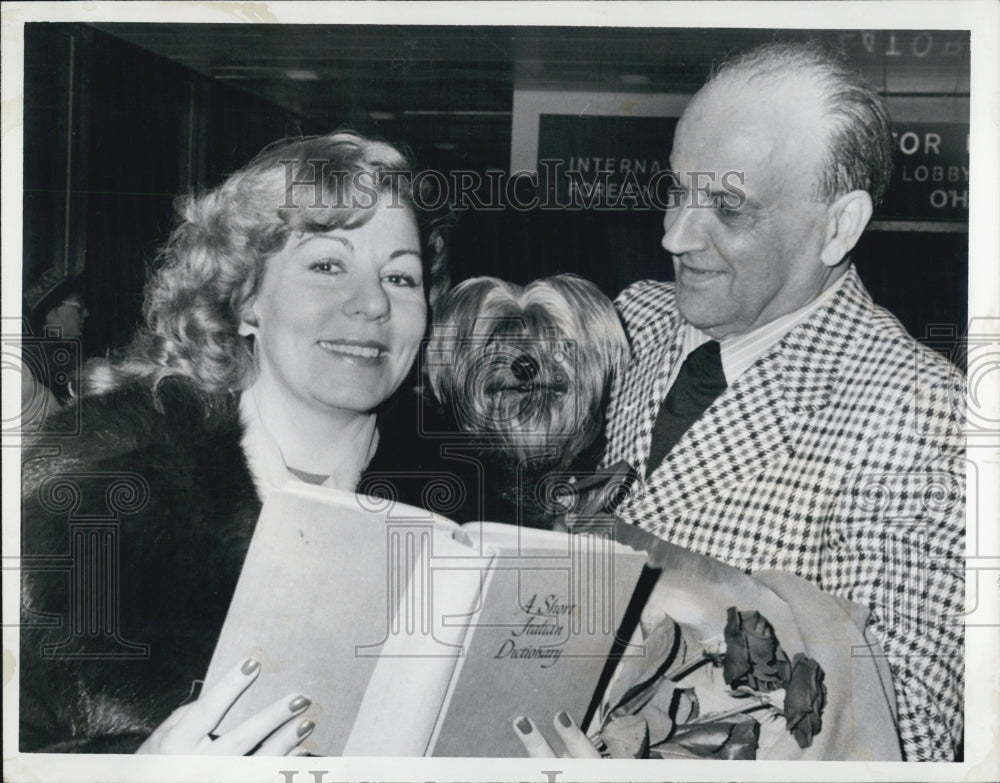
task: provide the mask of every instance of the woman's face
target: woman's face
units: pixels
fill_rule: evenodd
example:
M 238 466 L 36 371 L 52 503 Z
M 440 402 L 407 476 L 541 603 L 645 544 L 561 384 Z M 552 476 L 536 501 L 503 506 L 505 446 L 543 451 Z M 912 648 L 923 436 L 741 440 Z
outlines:
M 283 249 L 267 260 L 261 285 L 240 328 L 242 334 L 254 334 L 258 376 L 254 384 L 266 394 L 277 395 L 288 405 L 304 405 L 326 412 L 370 413 L 399 387 L 412 364 L 425 330 L 427 316 L 417 224 L 411 210 L 382 197 L 368 222 L 355 228 L 308 234 L 292 233 Z

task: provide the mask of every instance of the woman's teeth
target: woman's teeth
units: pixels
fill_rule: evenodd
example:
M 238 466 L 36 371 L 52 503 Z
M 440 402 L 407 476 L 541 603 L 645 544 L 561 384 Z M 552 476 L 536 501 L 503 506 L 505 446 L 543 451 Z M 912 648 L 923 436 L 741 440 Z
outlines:
M 347 344 L 320 342 L 320 347 L 329 352 L 340 353 L 363 358 L 378 358 L 382 353 L 380 349 L 375 347 Z

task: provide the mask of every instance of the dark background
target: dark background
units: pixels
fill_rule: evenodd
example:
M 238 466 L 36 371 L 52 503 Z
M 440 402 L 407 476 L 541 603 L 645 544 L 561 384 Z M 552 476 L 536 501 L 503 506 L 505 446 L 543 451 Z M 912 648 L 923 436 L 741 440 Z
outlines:
M 189 190 L 213 186 L 274 139 L 347 127 L 411 147 L 421 165 L 442 170 L 509 170 L 513 88 L 693 94 L 717 57 L 774 39 L 818 38 L 841 48 L 891 100 L 902 98 L 952 129 L 969 123 L 963 108 L 938 117 L 934 106 L 966 106 L 969 93 L 969 35 L 960 31 L 811 31 L 596 28 L 342 26 L 307 25 L 63 24 L 32 23 L 25 26 L 24 177 L 24 286 L 50 266 L 81 279 L 90 314 L 83 340 L 91 356 L 124 343 L 137 319 L 146 272 L 172 225 L 174 197 Z M 461 211 L 452 244 L 453 280 L 488 273 L 518 282 L 569 270 L 596 281 L 611 297 L 635 279 L 673 275 L 660 243 L 662 216 L 654 211 L 519 210 Z M 924 160 L 918 155 L 900 159 L 891 197 L 853 256 L 875 300 L 892 310 L 914 336 L 961 334 L 967 321 L 968 242 L 967 209 L 925 210 L 927 183 L 904 183 L 899 175 Z M 946 139 L 947 160 L 969 165 L 954 132 Z

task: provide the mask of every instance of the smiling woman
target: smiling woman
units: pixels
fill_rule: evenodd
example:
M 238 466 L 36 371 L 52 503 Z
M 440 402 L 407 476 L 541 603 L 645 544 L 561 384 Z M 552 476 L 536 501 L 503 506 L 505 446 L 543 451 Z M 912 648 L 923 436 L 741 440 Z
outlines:
M 361 471 L 375 447 L 374 411 L 399 386 L 412 365 L 427 322 L 419 234 L 412 208 L 390 205 L 387 199 L 381 199 L 364 225 L 349 229 L 337 228 L 325 233 L 290 235 L 285 246 L 269 261 L 258 291 L 241 321 L 239 333 L 255 338 L 257 374 L 249 392 L 263 421 L 276 433 L 288 433 L 281 450 L 289 466 L 314 475 L 335 477 L 334 483 L 353 490 Z M 342 455 L 348 464 L 329 465 L 331 446 L 345 430 L 357 433 L 351 448 Z
M 251 659 L 235 663 L 228 679 L 186 704 L 208 666 L 264 497 L 277 485 L 303 480 L 352 491 L 378 444 L 377 413 L 405 379 L 427 328 L 428 306 L 447 285 L 443 227 L 409 188 L 414 170 L 408 158 L 389 145 L 343 132 L 274 145 L 212 191 L 180 201 L 180 221 L 163 250 L 159 270 L 146 288 L 145 322 L 124 356 L 89 367 L 80 401 L 46 423 L 45 431 L 24 450 L 24 556 L 62 556 L 77 518 L 118 516 L 108 547 L 107 593 L 83 598 L 67 590 L 64 573 L 27 571 L 22 585 L 21 751 L 290 753 L 314 728 L 300 717 L 310 704 L 306 694 L 292 693 L 221 738 L 210 734 L 225 712 L 258 675 L 262 663 Z M 71 633 L 31 623 L 42 613 L 66 618 Z M 51 449 L 55 434 L 78 430 L 77 436 Z
M 343 419 L 372 411 L 394 391 L 410 368 L 427 321 L 419 236 L 412 208 L 389 206 L 384 198 L 372 211 L 372 216 L 365 224 L 351 229 L 335 229 L 319 234 L 293 234 L 267 266 L 259 290 L 240 325 L 240 333 L 253 336 L 256 344 L 258 376 L 254 383 L 255 397 L 262 406 L 265 394 L 276 408 L 275 413 L 301 407 L 321 417 Z

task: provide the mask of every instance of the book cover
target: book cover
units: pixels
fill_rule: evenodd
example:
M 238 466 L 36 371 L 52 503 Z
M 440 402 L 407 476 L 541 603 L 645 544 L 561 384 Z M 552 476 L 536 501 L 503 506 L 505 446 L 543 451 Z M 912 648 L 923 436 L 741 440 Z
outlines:
M 317 755 L 446 756 L 518 756 L 524 753 L 509 724 L 516 715 L 529 714 L 542 724 L 563 708 L 582 723 L 614 644 L 646 555 L 616 544 L 613 532 L 576 536 L 492 523 L 459 526 L 428 511 L 385 500 L 303 485 L 290 486 L 267 497 L 206 680 L 206 686 L 241 659 L 251 655 L 262 663 L 260 676 L 226 716 L 218 731 L 223 732 L 279 698 L 301 691 L 313 701 L 305 716 L 317 724 L 304 746 Z
M 478 546 L 495 552 L 483 603 L 469 619 L 464 655 L 459 663 L 429 751 L 433 756 L 522 757 L 525 751 L 510 727 L 518 715 L 530 715 L 544 731 L 558 711 L 565 710 L 583 727 L 597 688 L 610 668 L 611 653 L 642 655 L 642 648 L 625 646 L 635 627 L 642 601 L 628 613 L 646 558 L 643 554 L 615 543 L 614 526 L 592 527 L 588 533 L 572 535 L 492 523 L 472 523 L 462 526 Z M 545 731 L 558 753 L 558 740 L 551 731 Z M 449 623 L 462 623 L 464 619 L 455 617 Z

